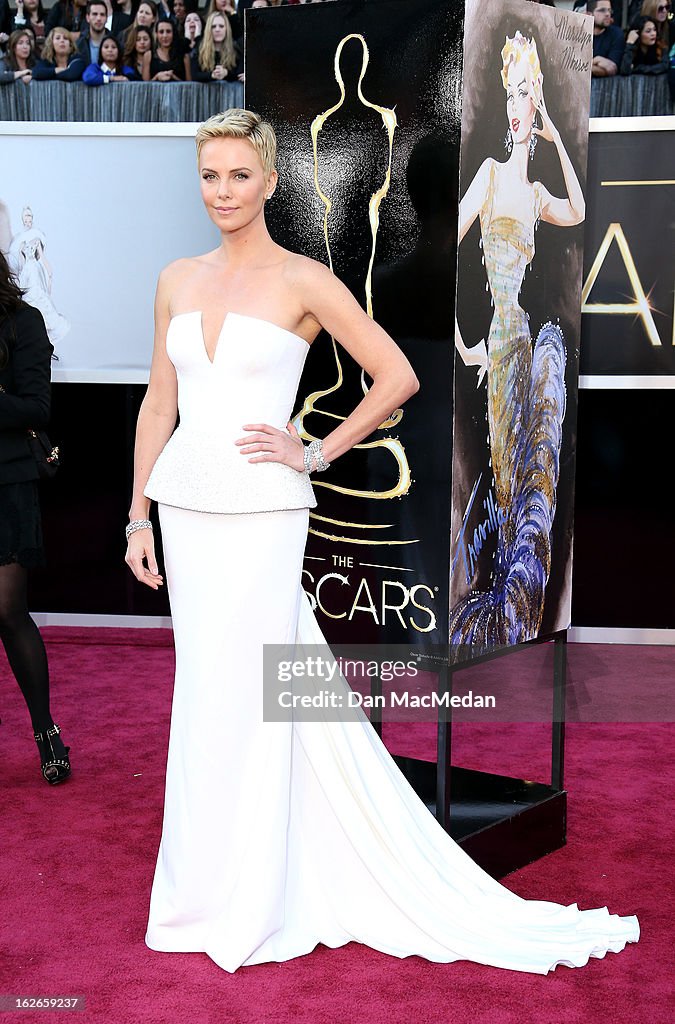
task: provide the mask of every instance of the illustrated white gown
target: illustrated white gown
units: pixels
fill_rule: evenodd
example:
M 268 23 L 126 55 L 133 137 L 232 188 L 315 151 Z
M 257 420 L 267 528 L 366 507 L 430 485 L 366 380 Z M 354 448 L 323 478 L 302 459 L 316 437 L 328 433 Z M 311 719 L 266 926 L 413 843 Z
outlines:
M 51 297 L 51 283 L 44 265 L 45 234 L 34 226 L 21 231 L 13 238 L 9 253 L 11 264 L 17 275 L 18 284 L 24 291 L 24 300 L 41 311 L 50 341 L 55 345 L 63 339 L 70 329 L 70 323 L 56 308 Z
M 146 944 L 157 951 L 204 952 L 225 970 L 307 955 L 319 942 L 333 948 L 354 940 L 397 957 L 417 955 L 434 962 L 469 961 L 544 975 L 558 964 L 580 966 L 639 938 L 637 918 L 519 898 L 480 869 L 446 833 L 410 787 L 362 712 L 350 722 L 263 722 L 262 701 L 263 643 L 326 644 L 300 581 L 309 511 L 316 503 L 307 475 L 275 463 L 249 463 L 233 443 L 245 423 L 268 422 L 284 430 L 290 416 L 308 347 L 303 339 L 265 320 L 230 313 L 224 321 L 213 362 L 206 355 L 199 311 L 173 317 L 166 344 L 178 375 L 180 425 L 154 466 L 145 494 L 159 501 L 166 571 L 175 635 L 176 663 L 162 836 L 152 889 Z M 332 685 L 348 690 L 341 675 Z

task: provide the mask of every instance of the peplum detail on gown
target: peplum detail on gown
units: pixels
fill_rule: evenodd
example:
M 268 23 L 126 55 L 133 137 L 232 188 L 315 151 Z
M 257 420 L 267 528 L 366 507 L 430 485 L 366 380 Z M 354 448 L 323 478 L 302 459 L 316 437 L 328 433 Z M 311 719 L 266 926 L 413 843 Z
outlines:
M 211 363 L 204 345 L 200 310 L 174 316 L 168 325 L 166 351 L 177 370 L 180 423 L 156 461 L 145 488 L 145 496 L 163 504 L 204 512 L 237 513 L 315 507 L 317 502 L 308 474 L 277 462 L 250 463 L 233 441 L 247 434 L 242 424 L 265 422 L 284 431 L 293 411 L 293 404 L 309 347 L 304 339 L 265 320 L 228 312 Z M 248 382 L 245 390 L 239 386 L 243 378 Z
M 188 479 L 167 482 L 165 497 L 187 499 L 184 509 L 165 501 L 159 507 L 176 657 L 162 834 L 152 888 L 146 944 L 162 952 L 203 952 L 228 973 L 249 965 L 284 961 L 309 953 L 319 942 L 334 948 L 354 940 L 396 957 L 416 955 L 441 963 L 464 960 L 543 975 L 560 963 L 578 967 L 639 938 L 638 919 L 540 901 L 525 901 L 488 875 L 452 840 L 413 791 L 360 708 L 346 721 L 266 720 L 263 711 L 264 645 L 294 645 L 293 658 L 322 657 L 336 669 L 331 685 L 345 700 L 350 688 L 339 671 L 301 584 L 309 507 L 248 513 L 204 514 L 193 509 L 192 491 L 203 487 L 189 460 L 179 466 Z M 229 316 L 210 377 L 195 315 L 174 320 L 168 344 L 178 371 L 184 423 L 191 430 L 203 408 L 238 406 L 240 422 L 254 422 L 260 393 L 268 394 L 265 417 L 277 400 L 279 421 L 285 424 L 305 354 L 297 337 L 250 318 Z M 315 677 L 314 692 L 320 692 L 324 680 Z M 288 500 L 283 492 L 271 504 Z

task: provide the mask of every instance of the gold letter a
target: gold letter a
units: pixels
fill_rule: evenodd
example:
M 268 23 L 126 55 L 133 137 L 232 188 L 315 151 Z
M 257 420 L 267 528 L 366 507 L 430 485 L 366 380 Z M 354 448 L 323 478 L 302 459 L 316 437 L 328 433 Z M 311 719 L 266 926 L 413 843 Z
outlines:
M 619 223 L 610 223 L 606 233 L 582 290 L 582 313 L 637 315 L 641 318 L 651 344 L 658 347 L 662 344 L 657 331 L 647 297 L 644 292 L 627 240 Z M 623 303 L 588 303 L 588 297 L 597 279 L 613 239 L 615 239 L 622 257 L 635 298 L 635 302 Z

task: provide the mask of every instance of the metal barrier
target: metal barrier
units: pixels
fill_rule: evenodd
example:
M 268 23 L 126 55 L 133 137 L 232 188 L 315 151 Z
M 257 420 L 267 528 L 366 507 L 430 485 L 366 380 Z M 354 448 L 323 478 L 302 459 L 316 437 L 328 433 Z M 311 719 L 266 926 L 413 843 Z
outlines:
M 53 81 L 33 81 L 27 86 L 20 82 L 0 86 L 0 120 L 13 121 L 120 122 L 192 122 L 201 121 L 222 110 L 243 105 L 244 89 L 241 82 L 187 83 L 168 83 L 154 82 L 114 83 L 94 88 L 85 84 Z
M 634 74 L 625 76 L 618 75 L 606 78 L 596 78 L 592 79 L 590 117 L 647 116 L 672 114 L 673 108 L 666 74 L 655 75 Z

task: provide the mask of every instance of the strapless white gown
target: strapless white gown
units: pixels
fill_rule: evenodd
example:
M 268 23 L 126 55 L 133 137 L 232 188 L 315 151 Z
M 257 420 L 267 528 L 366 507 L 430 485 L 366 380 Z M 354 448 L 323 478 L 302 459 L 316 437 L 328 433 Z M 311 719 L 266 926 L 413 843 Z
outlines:
M 181 427 L 160 457 L 146 492 L 160 502 L 165 565 L 175 633 L 176 663 L 162 836 L 152 890 L 146 942 L 153 950 L 205 953 L 229 973 L 244 965 L 284 961 L 310 952 L 319 942 L 334 948 L 354 940 L 397 957 L 416 955 L 441 964 L 461 959 L 543 975 L 559 964 L 577 967 L 639 939 L 638 919 L 517 897 L 478 867 L 445 832 L 408 784 L 362 712 L 351 722 L 264 722 L 262 711 L 262 644 L 326 644 L 300 581 L 310 506 L 315 503 L 306 475 L 272 471 L 264 484 L 254 476 L 273 464 L 250 464 L 232 443 L 247 422 L 287 423 L 308 348 L 303 339 L 263 320 L 230 314 L 224 325 L 212 364 L 206 354 L 198 313 L 173 318 L 166 346 L 178 372 Z M 208 442 L 208 462 L 195 447 Z

